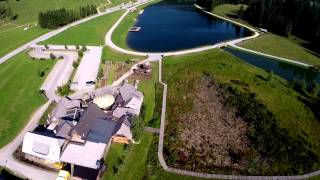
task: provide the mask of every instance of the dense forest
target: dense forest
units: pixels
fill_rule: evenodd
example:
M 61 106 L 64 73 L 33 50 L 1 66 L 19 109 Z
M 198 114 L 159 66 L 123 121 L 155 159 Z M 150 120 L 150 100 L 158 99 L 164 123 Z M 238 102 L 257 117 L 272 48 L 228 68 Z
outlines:
M 45 28 L 54 29 L 70 23 L 81 18 L 83 18 L 97 13 L 96 7 L 92 5 L 90 7 L 89 5 L 84 7 L 80 7 L 78 11 L 72 10 L 67 10 L 64 8 L 53 10 L 52 10 L 45 12 L 40 12 L 39 15 L 38 19 L 39 21 L 39 25 L 43 28 Z
M 320 44 L 320 0 L 197 0 L 197 4 L 204 7 L 209 11 L 213 11 L 216 6 L 223 4 L 247 4 L 248 8 L 244 10 L 243 14 L 239 17 L 245 20 L 253 25 L 257 27 L 264 28 L 273 33 L 284 36 L 294 35 L 307 41 L 317 47 L 312 50 L 320 51 L 319 42 Z

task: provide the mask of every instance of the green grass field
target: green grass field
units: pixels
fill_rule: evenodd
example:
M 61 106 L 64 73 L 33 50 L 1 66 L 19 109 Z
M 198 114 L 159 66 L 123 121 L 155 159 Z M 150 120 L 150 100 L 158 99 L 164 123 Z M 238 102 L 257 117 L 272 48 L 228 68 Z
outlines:
M 43 42 L 40 43 L 42 44 L 60 44 L 83 45 L 105 45 L 104 41 L 106 33 L 123 13 L 125 11 L 118 11 L 113 13 L 105 15 L 89 21 L 81 24 L 77 26 L 69 28 L 69 29 Z
M 222 4 L 224 5 L 220 5 L 214 8 L 213 13 L 223 16 L 228 17 L 233 16 L 233 17 L 237 16 L 239 11 L 242 5 L 243 6 L 245 10 L 247 7 L 247 5 L 243 4 L 236 4 L 238 5 L 230 4 Z
M 18 1 L 14 0 L 8 0 L 9 6 L 10 7 L 13 14 L 18 14 L 18 17 L 16 21 L 12 21 L 15 23 L 22 24 L 33 22 L 37 22 L 38 15 L 41 11 L 42 12 L 54 9 L 63 8 L 63 7 L 67 9 L 76 9 L 82 6 L 91 5 L 96 5 L 98 6 L 102 4 L 108 2 L 105 0 L 45 0 L 47 1 L 39 0 L 22 0 Z M 115 0 L 118 1 L 120 0 Z
M 94 4 L 98 6 L 107 2 L 106 0 L 50 0 L 46 1 L 40 0 L 22 0 L 18 1 L 14 0 L 9 0 L 9 5 L 13 13 L 14 14 L 18 14 L 18 19 L 14 21 L 8 21 L 0 25 L 0 41 L 5 43 L 0 43 L 0 57 L 26 43 L 50 31 L 49 29 L 45 29 L 35 26 L 27 30 L 24 30 L 25 27 L 19 27 L 28 23 L 37 23 L 38 13 L 42 11 L 58 8 L 64 7 L 68 9 L 76 9 L 82 6 L 89 4 Z M 77 43 L 82 44 L 97 45 L 104 44 L 105 29 L 111 24 L 113 24 L 116 15 L 115 13 L 109 17 L 111 18 L 100 18 L 100 20 L 84 25 L 79 28 L 75 27 L 68 30 L 67 33 L 63 33 L 53 38 L 52 41 L 53 44 L 63 44 L 68 43 L 72 44 Z M 106 8 L 118 5 L 122 3 L 128 2 L 128 0 L 111 0 L 112 3 L 105 7 Z M 103 23 L 107 27 L 100 26 L 96 26 L 99 25 L 94 23 Z M 72 34 L 73 33 L 82 33 L 80 37 L 80 35 Z
M 314 55 L 307 49 L 292 40 L 288 38 L 282 37 L 269 33 L 252 40 L 246 41 L 240 44 L 240 46 L 250 49 L 265 53 L 282 57 L 298 61 L 307 63 L 313 65 L 320 65 L 320 57 L 318 57 Z
M 202 178 L 197 178 L 185 176 L 181 176 L 176 174 L 165 172 L 160 165 L 158 161 L 157 154 L 157 146 L 158 136 L 154 136 L 152 133 L 145 132 L 140 144 L 131 144 L 130 146 L 126 147 L 122 144 L 113 143 L 110 148 L 105 160 L 105 164 L 107 165 L 107 169 L 102 179 L 109 180 L 133 180 L 148 179 L 179 180 L 199 180 Z M 150 172 L 149 168 L 155 168 L 158 170 Z M 118 167 L 117 172 L 114 171 L 114 167 Z
M 106 163 L 108 168 L 105 174 L 103 179 L 108 180 L 133 180 L 142 179 L 144 175 L 145 167 L 145 162 L 146 164 L 148 150 L 151 144 L 153 135 L 146 132 L 141 140 L 140 144 L 131 144 L 125 151 L 124 145 L 118 144 L 112 144 L 110 149 L 107 155 L 105 163 Z M 113 173 L 113 167 L 118 167 L 119 169 L 117 173 Z M 123 163 L 119 163 L 119 158 L 123 159 Z
M 15 137 L 28 121 L 33 112 L 42 104 L 46 101 L 44 99 L 39 93 L 39 89 L 45 77 L 40 78 L 39 71 L 45 70 L 46 75 L 47 75 L 55 63 L 55 61 L 51 60 L 43 61 L 35 60 L 31 60 L 26 53 L 21 53 L 14 57 L 9 61 L 5 63 L 0 65 L 0 75 L 2 78 L 0 82 L 0 99 L 1 103 L 0 110 L 0 147 L 2 147 L 9 142 Z
M 143 103 L 145 112 L 144 121 L 146 125 L 152 120 L 155 106 L 155 86 L 158 81 L 158 63 L 152 63 L 152 75 L 150 79 L 147 79 L 140 81 L 139 88 L 139 90 L 143 92 L 144 96 L 144 101 Z
M 39 27 L 35 27 L 25 31 L 24 32 L 23 28 L 19 28 L 12 30 L 8 32 L 1 32 L 0 35 L 0 41 L 3 43 L 0 43 L 0 57 L 1 57 L 7 53 L 32 40 L 39 36 L 48 32 L 49 32 L 49 30 L 40 28 Z
M 206 73 L 213 74 L 216 81 L 220 83 L 226 83 L 234 85 L 241 91 L 255 93 L 255 97 L 264 103 L 268 110 L 275 116 L 280 127 L 284 128 L 288 131 L 289 135 L 296 138 L 303 137 L 304 141 L 310 144 L 315 153 L 320 153 L 320 137 L 319 135 L 320 123 L 309 108 L 300 100 L 302 96 L 292 89 L 287 82 L 278 76 L 274 75 L 272 79 L 268 81 L 261 77 L 267 77 L 268 73 L 261 69 L 257 68 L 238 59 L 221 50 L 212 50 L 205 52 L 182 56 L 166 57 L 164 60 L 164 78 L 168 84 L 167 114 L 166 115 L 168 124 L 175 121 L 176 114 L 171 113 L 183 112 L 187 109 L 192 108 L 188 98 L 183 98 L 185 94 L 190 93 L 190 84 L 194 77 L 199 77 Z M 244 89 L 232 82 L 240 82 L 247 85 Z M 277 168 L 285 168 L 283 167 L 274 167 Z
M 320 58 L 314 55 L 307 49 L 300 45 L 298 41 L 290 38 L 283 37 L 269 33 L 254 39 L 240 43 L 240 46 L 250 49 L 269 54 L 286 58 L 302 62 L 308 63 L 312 65 L 320 65 Z M 249 25 L 246 21 L 239 19 L 233 18 L 236 17 L 241 6 L 241 4 L 237 5 L 228 4 L 224 4 L 216 7 L 213 12 L 214 13 L 237 21 L 244 24 Z M 243 6 L 246 8 L 246 5 Z
M 307 108 L 299 99 L 299 94 L 290 88 L 285 80 L 275 75 L 272 81 L 265 82 L 264 80 L 258 78 L 258 74 L 262 77 L 267 77 L 269 73 L 252 65 L 246 63 L 223 51 L 216 50 L 212 50 L 183 56 L 166 57 L 164 61 L 164 79 L 168 82 L 169 92 L 182 96 L 184 89 L 179 88 L 182 92 L 171 92 L 175 87 L 179 85 L 178 80 L 183 79 L 188 79 L 188 74 L 184 73 L 184 70 L 194 68 L 196 74 L 206 71 L 211 72 L 216 75 L 216 79 L 223 83 L 229 83 L 233 80 L 239 80 L 248 84 L 249 86 L 249 90 L 257 94 L 257 97 L 265 103 L 270 111 L 275 115 L 283 127 L 289 130 L 289 132 L 295 135 L 299 135 L 303 132 L 308 134 L 310 142 L 311 140 L 318 149 L 320 153 L 320 145 L 315 142 L 320 142 L 320 139 L 318 131 L 320 128 L 320 123 L 315 118 L 310 109 Z
M 106 45 L 103 49 L 102 59 L 105 59 L 107 61 L 114 61 L 112 62 L 121 61 L 126 61 L 130 60 L 135 61 L 139 61 L 145 59 L 146 57 L 141 56 L 137 56 L 125 54 L 118 52 L 114 50 L 107 46 Z

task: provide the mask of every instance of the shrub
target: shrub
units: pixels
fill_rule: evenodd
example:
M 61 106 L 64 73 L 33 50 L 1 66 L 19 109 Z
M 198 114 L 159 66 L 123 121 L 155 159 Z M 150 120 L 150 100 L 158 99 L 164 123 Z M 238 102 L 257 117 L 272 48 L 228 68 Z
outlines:
M 49 46 L 46 44 L 44 45 L 45 49 L 49 49 Z
M 79 66 L 79 63 L 76 61 L 73 62 L 73 67 L 76 68 Z
M 78 51 L 78 57 L 82 58 L 83 56 L 83 52 L 82 51 Z
M 57 90 L 57 94 L 59 94 L 61 96 L 66 96 L 70 94 L 72 92 L 70 88 L 70 83 L 68 83 L 62 86 L 59 86 Z
M 144 106 L 142 106 L 140 116 L 135 118 L 133 121 L 133 125 L 132 129 L 133 139 L 135 139 L 135 141 L 140 141 L 138 140 L 142 137 L 144 129 L 144 119 L 143 121 L 145 113 L 144 110 Z
M 39 68 L 38 72 L 38 76 L 42 78 L 43 76 L 44 78 L 45 72 L 44 70 L 40 70 Z
M 50 59 L 54 60 L 55 58 L 56 60 L 56 56 L 52 53 L 50 53 Z

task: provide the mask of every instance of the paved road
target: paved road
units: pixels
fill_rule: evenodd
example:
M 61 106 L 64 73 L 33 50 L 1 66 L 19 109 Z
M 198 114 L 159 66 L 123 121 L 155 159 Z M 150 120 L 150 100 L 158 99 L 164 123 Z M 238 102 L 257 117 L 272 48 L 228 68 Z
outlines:
M 125 8 L 130 8 L 131 6 L 145 3 L 144 1 L 141 1 L 133 3 L 128 3 L 123 6 L 121 5 L 114 7 L 109 9 L 104 12 L 79 20 L 60 28 L 52 31 L 37 38 L 27 43 L 12 51 L 4 56 L 0 58 L 0 64 L 4 63 L 4 62 L 21 52 L 25 50 L 30 46 L 34 45 L 40 42 L 48 39 L 70 28 L 71 27 L 75 26 L 88 21 L 107 14 L 114 13 L 112 12 L 118 11 Z
M 39 45 L 33 45 L 34 50 L 33 50 L 28 54 L 32 57 L 37 58 L 42 58 L 49 59 L 50 57 L 50 53 L 54 54 L 57 58 L 58 57 L 62 56 L 63 58 L 56 63 L 51 71 L 42 85 L 40 89 L 45 91 L 46 95 L 50 100 L 55 100 L 57 103 L 61 98 L 60 96 L 56 95 L 56 91 L 58 87 L 63 85 L 67 83 L 69 80 L 72 74 L 74 68 L 73 67 L 73 62 L 77 60 L 78 56 L 77 52 L 75 50 L 75 46 L 74 48 L 70 46 L 70 47 L 69 51 L 66 51 L 64 46 L 50 46 L 49 44 L 49 50 L 47 50 L 43 51 L 44 47 L 45 46 Z
M 26 132 L 31 131 L 37 126 L 40 119 L 48 107 L 51 102 L 52 101 L 48 101 L 48 102 L 41 106 L 32 116 L 29 122 L 28 123 L 15 139 L 8 144 L 0 150 L 0 166 L 7 168 L 12 171 L 16 173 L 19 176 L 25 177 L 29 179 L 38 180 L 53 180 L 56 178 L 57 174 L 56 172 L 52 172 L 47 170 L 40 169 L 36 167 L 25 164 L 20 162 L 16 160 L 12 157 L 13 152 L 15 151 L 22 142 L 25 134 Z

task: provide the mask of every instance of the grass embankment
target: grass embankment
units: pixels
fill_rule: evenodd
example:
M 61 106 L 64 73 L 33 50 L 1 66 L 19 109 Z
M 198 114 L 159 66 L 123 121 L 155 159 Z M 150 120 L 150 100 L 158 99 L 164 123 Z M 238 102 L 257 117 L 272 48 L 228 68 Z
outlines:
M 240 43 L 240 46 L 250 49 L 258 51 L 264 53 L 294 60 L 306 63 L 313 65 L 320 65 L 320 57 L 313 52 L 309 50 L 301 45 L 303 43 L 293 37 L 288 38 L 275 35 L 271 33 L 267 33 L 257 38 L 247 41 Z M 241 4 L 237 5 L 228 4 L 224 4 L 216 7 L 213 12 L 214 13 L 231 19 L 252 27 L 249 23 L 241 19 L 238 19 L 238 13 L 241 7 Z M 248 6 L 243 5 L 244 9 Z
M 57 44 L 80 45 L 101 45 L 105 44 L 104 41 L 106 33 L 123 13 L 125 11 L 121 10 L 113 13 L 102 16 L 81 24 L 77 26 L 69 28 L 69 29 L 43 42 L 40 43 L 42 44 Z
M 24 0 L 20 1 L 12 0 L 8 0 L 8 4 L 11 9 L 12 13 L 18 15 L 16 20 L 8 20 L 0 26 L 0 42 L 4 42 L 0 44 L 0 57 L 37 37 L 50 31 L 51 30 L 41 28 L 33 25 L 37 22 L 39 12 L 63 7 L 67 9 L 73 9 L 90 4 L 94 4 L 98 5 L 105 2 L 105 0 L 93 0 L 95 1 L 87 0 L 79 0 L 81 1 L 73 0 L 49 0 L 45 1 L 41 0 Z M 25 26 L 21 26 L 27 24 L 30 23 L 30 29 L 24 31 Z M 5 2 L 0 2 L 4 4 Z
M 319 134 L 320 124 L 310 109 L 300 100 L 305 98 L 292 89 L 287 82 L 277 76 L 273 76 L 271 79 L 267 80 L 268 74 L 267 72 L 245 63 L 223 51 L 215 50 L 183 56 L 166 57 L 164 63 L 164 78 L 168 84 L 167 115 L 167 119 L 165 147 L 171 162 L 181 160 L 175 151 L 181 147 L 185 147 L 184 143 L 179 141 L 179 132 L 178 127 L 183 127 L 184 120 L 180 119 L 181 124 L 177 124 L 181 116 L 186 113 L 197 107 L 193 107 L 193 93 L 197 93 L 197 89 L 194 89 L 194 85 L 198 84 L 197 79 L 201 77 L 205 74 L 213 74 L 214 78 L 218 83 L 225 84 L 230 84 L 235 87 L 240 92 L 249 92 L 254 93 L 254 97 L 263 103 L 276 119 L 277 126 L 285 129 L 290 137 L 299 139 L 303 139 L 303 143 L 316 154 L 320 154 L 320 141 Z M 287 162 L 276 162 L 279 164 L 274 164 L 262 173 L 269 174 L 273 172 L 286 174 L 288 172 L 292 172 L 290 168 L 295 165 Z M 193 153 L 195 156 L 199 156 L 198 160 L 202 158 L 201 155 Z M 255 169 L 251 170 L 253 171 L 248 173 L 256 174 Z M 272 133 L 272 129 L 268 129 L 267 132 Z M 290 154 L 283 154 L 282 156 L 290 156 Z M 257 168 L 253 163 L 251 168 Z M 283 147 L 288 147 L 284 142 Z M 269 128 L 266 123 L 265 128 Z M 301 171 L 296 173 L 301 174 Z
M 135 23 L 137 18 L 139 15 L 139 11 L 143 9 L 147 6 L 151 5 L 151 4 L 159 2 L 159 0 L 154 0 L 156 1 L 153 1 L 144 5 L 138 7 L 136 11 L 132 12 L 129 12 L 119 24 L 115 30 L 114 31 L 111 38 L 114 44 L 124 49 L 130 49 L 132 48 L 128 47 L 126 41 L 129 30 Z
M 106 60 L 107 61 L 117 62 L 118 61 L 122 62 L 127 61 L 139 61 L 147 58 L 142 56 L 137 56 L 125 54 L 118 52 L 114 50 L 107 46 L 106 45 L 103 49 L 102 59 Z
M 0 82 L 0 99 L 1 103 L 0 110 L 1 117 L 0 118 L 0 147 L 1 147 L 8 143 L 15 137 L 28 121 L 31 115 L 39 106 L 45 102 L 44 98 L 39 94 L 39 89 L 46 76 L 53 66 L 56 61 L 52 60 L 42 60 L 44 61 L 30 59 L 27 54 L 21 53 L 14 57 L 9 61 L 5 63 L 0 65 L 0 75 L 2 78 Z M 46 72 L 44 76 L 40 78 L 40 72 L 42 71 Z
M 144 100 L 143 105 L 145 109 L 145 114 L 144 118 L 145 126 L 148 126 L 158 128 L 160 127 L 160 122 L 158 117 L 155 117 L 159 114 L 158 113 L 154 114 L 156 110 L 155 108 L 156 104 L 156 99 L 160 99 L 156 96 L 156 92 L 158 92 L 158 97 L 160 94 L 161 101 L 162 99 L 162 93 L 160 85 L 158 85 L 158 63 L 152 63 L 152 72 L 151 76 L 145 79 L 140 80 L 139 89 L 139 90 L 143 92 L 144 96 Z M 160 89 L 160 93 L 159 91 L 158 89 Z
M 250 49 L 269 54 L 286 58 L 306 63 L 313 65 L 320 65 L 320 56 L 317 57 L 316 55 L 312 54 L 312 52 L 299 44 L 295 42 L 295 40 L 268 33 L 261 36 L 252 40 L 247 41 L 240 43 L 240 46 Z
M 106 158 L 105 162 L 107 169 L 102 179 L 109 180 L 128 180 L 151 179 L 176 180 L 200 180 L 200 178 L 195 178 L 186 176 L 182 176 L 175 174 L 165 172 L 160 165 L 158 161 L 157 150 L 157 146 L 158 136 L 154 136 L 152 133 L 145 132 L 140 144 L 132 144 L 128 146 L 121 144 L 112 144 Z
M 145 162 L 146 164 L 148 150 L 152 141 L 153 134 L 149 133 L 144 133 L 142 138 L 140 144 L 132 144 L 128 146 L 120 144 L 112 144 L 110 149 L 107 155 L 105 163 L 106 163 L 108 168 L 103 179 L 110 180 L 114 179 L 117 180 L 123 179 L 124 180 L 135 180 L 140 179 L 144 176 L 145 168 Z
M 50 31 L 47 29 L 43 29 L 38 27 L 34 27 L 30 29 L 25 31 L 24 32 L 23 28 L 18 28 L 10 30 L 11 31 L 0 32 L 0 57 L 1 57 L 6 54 L 24 44 L 34 39 L 39 36 L 48 32 Z

